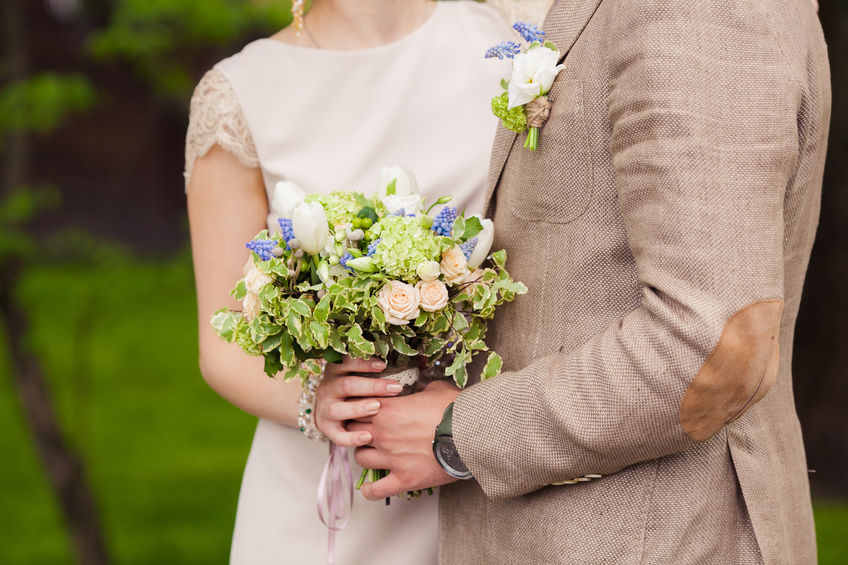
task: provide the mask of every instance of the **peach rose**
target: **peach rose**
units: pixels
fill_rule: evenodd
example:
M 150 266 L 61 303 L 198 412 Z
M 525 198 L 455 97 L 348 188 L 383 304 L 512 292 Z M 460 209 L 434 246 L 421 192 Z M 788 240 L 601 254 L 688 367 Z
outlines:
M 448 301 L 448 290 L 443 282 L 436 280 L 431 281 L 419 281 L 415 287 L 419 293 L 420 303 L 420 307 L 424 310 L 430 312 L 435 312 L 444 308 Z
M 389 323 L 395 325 L 405 325 L 418 316 L 420 300 L 418 290 L 414 287 L 400 281 L 389 281 L 380 291 L 378 295 L 378 305 L 384 313 Z
M 469 270 L 467 266 L 467 261 L 463 252 L 458 246 L 443 252 L 440 266 L 442 275 L 444 275 L 446 281 L 452 284 L 458 284 L 464 281 L 468 274 Z
M 252 293 L 247 293 L 242 303 L 244 317 L 249 321 L 255 319 L 261 312 L 261 304 L 258 296 Z
M 249 293 L 252 293 L 258 295 L 264 287 L 272 282 L 272 278 L 268 275 L 262 272 L 251 260 L 250 265 L 245 277 L 245 287 Z

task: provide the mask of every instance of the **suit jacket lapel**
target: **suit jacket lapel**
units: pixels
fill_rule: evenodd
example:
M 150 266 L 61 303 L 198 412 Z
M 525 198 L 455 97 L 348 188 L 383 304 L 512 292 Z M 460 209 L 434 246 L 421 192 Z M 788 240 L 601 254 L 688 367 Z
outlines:
M 561 50 L 561 60 L 565 58 L 597 9 L 602 0 L 556 0 L 547 17 L 542 27 L 548 38 Z M 483 210 L 488 217 L 491 213 L 490 208 L 495 189 L 499 180 L 507 159 L 515 142 L 517 134 L 499 125 L 494 142 L 489 170 L 486 196 Z

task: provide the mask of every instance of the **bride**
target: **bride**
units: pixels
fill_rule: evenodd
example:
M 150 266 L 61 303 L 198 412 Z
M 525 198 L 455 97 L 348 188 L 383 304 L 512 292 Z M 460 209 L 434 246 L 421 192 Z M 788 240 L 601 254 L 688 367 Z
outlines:
M 511 36 L 503 16 L 540 22 L 548 2 L 523 0 L 524 15 L 515 0 L 498 2 L 501 12 L 474 1 L 436 2 L 425 0 L 316 0 L 301 24 L 249 44 L 239 53 L 219 63 L 203 77 L 193 96 L 186 148 L 186 187 L 198 302 L 200 366 L 205 381 L 225 399 L 259 418 L 240 493 L 230 560 L 232 564 L 322 563 L 327 560 L 327 532 L 315 511 L 318 482 L 328 453 L 327 443 L 309 440 L 297 427 L 300 383 L 265 377 L 262 359 L 250 357 L 218 338 L 208 322 L 215 310 L 227 306 L 238 309 L 229 294 L 250 254 L 243 244 L 276 219 L 269 205 L 278 181 L 291 181 L 310 193 L 352 188 L 366 192 L 376 189 L 380 167 L 398 162 L 409 166 L 416 174 L 425 197 L 454 194 L 454 205 L 471 213 L 481 211 L 489 154 L 496 123 L 489 110 L 489 99 L 497 93 L 504 66 L 482 59 L 487 48 Z M 335 555 L 342 564 L 435 564 L 437 545 L 436 497 L 422 497 L 409 502 L 399 500 L 389 506 L 368 502 L 357 493 L 351 521 L 337 537 Z M 338 420 L 363 416 L 374 409 L 361 401 L 339 403 Z M 335 375 L 381 371 L 382 364 L 348 364 L 331 368 Z

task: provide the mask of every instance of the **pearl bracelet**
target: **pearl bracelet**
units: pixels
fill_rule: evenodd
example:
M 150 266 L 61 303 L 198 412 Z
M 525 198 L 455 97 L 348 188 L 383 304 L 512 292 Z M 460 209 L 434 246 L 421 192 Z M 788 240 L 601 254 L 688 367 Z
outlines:
M 317 396 L 317 389 L 323 377 L 323 369 L 320 374 L 311 376 L 305 384 L 298 401 L 298 417 L 297 421 L 299 429 L 306 437 L 312 440 L 323 441 L 329 440 L 324 434 L 319 431 L 315 425 L 314 413 Z

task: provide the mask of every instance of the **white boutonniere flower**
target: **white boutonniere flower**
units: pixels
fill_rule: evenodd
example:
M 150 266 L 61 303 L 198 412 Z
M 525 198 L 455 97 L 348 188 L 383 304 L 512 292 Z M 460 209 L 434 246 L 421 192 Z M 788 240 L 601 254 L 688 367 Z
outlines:
M 543 45 L 537 45 L 515 56 L 513 60 L 513 70 L 508 89 L 508 109 L 524 105 L 549 92 L 556 76 L 565 66 L 558 63 L 561 53 L 553 48 Z
M 534 152 L 538 147 L 539 131 L 549 117 L 551 103 L 547 96 L 558 73 L 564 69 L 564 65 L 558 63 L 562 54 L 553 43 L 545 39 L 546 34 L 536 25 L 518 22 L 512 26 L 528 44 L 524 48 L 518 43 L 510 41 L 502 42 L 486 51 L 486 58 L 512 59 L 513 67 L 510 81 L 501 81 L 505 92 L 492 100 L 492 111 L 502 122 L 505 127 L 518 133 L 529 130 L 524 146 Z

